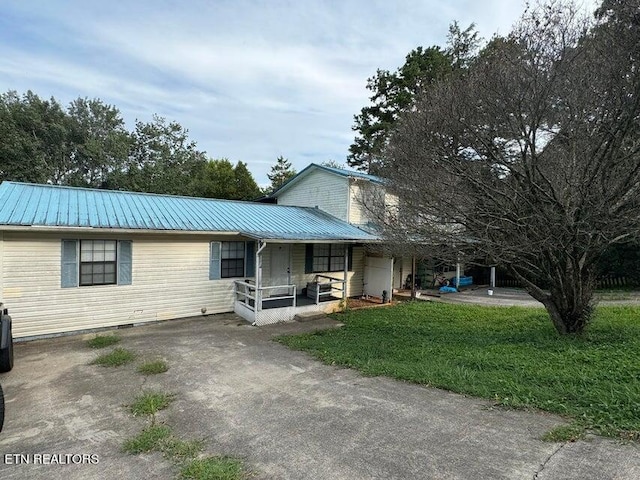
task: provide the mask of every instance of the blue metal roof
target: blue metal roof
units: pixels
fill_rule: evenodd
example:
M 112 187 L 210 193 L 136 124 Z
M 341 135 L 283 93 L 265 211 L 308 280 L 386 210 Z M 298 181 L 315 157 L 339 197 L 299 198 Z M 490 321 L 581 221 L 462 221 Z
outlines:
M 237 232 L 255 238 L 278 240 L 326 240 L 377 241 L 377 237 L 317 209 L 247 202 L 80 188 L 10 182 L 5 181 L 0 186 L 0 229 L 5 226 L 86 227 L 93 228 L 147 230 L 187 232 Z

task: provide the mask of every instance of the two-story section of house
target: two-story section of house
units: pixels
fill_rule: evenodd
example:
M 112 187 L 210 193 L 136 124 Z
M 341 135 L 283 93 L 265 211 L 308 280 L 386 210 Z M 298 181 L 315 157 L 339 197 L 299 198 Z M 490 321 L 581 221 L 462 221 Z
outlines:
M 377 222 L 376 217 L 380 215 L 379 207 L 373 209 L 372 204 L 394 205 L 397 200 L 385 190 L 385 181 L 377 176 L 355 171 L 315 164 L 311 164 L 270 195 L 281 205 L 315 207 L 366 231 L 375 232 Z M 386 257 L 372 249 L 365 249 L 362 253 L 364 257 L 363 262 L 366 272 L 362 272 L 363 278 L 363 295 L 380 296 L 382 290 L 392 291 L 403 287 L 407 276 L 412 273 L 411 256 Z M 388 285 L 388 280 L 378 282 L 377 278 L 389 278 L 388 269 L 392 269 L 392 285 Z

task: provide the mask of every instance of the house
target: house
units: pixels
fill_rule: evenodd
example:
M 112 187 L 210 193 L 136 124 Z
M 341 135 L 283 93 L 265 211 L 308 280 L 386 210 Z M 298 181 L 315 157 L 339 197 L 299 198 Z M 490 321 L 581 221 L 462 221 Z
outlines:
M 12 310 L 14 337 L 31 337 L 176 318 L 195 315 L 234 311 L 252 323 L 259 325 L 290 319 L 296 314 L 312 311 L 331 311 L 345 296 L 360 296 L 375 284 L 378 296 L 391 282 L 390 260 L 377 256 L 370 259 L 366 247 L 380 242 L 377 235 L 357 227 L 357 222 L 348 223 L 350 209 L 338 216 L 304 202 L 299 205 L 269 204 L 6 182 L 0 184 L 0 300 Z M 294 193 L 291 185 L 278 194 Z M 302 186 L 305 178 L 294 181 Z M 311 191 L 307 197 L 319 196 Z
M 280 205 L 291 205 L 316 207 L 343 221 L 372 233 L 376 232 L 376 220 L 368 209 L 367 204 L 373 201 L 384 201 L 385 205 L 397 204 L 397 199 L 385 191 L 385 180 L 372 174 L 315 164 L 311 164 L 270 195 Z M 412 273 L 412 258 L 404 254 L 392 258 L 368 252 L 366 269 L 392 269 L 393 273 L 391 289 L 404 289 L 406 277 Z M 366 284 L 364 294 L 378 296 L 383 289 L 379 281 L 374 284 Z

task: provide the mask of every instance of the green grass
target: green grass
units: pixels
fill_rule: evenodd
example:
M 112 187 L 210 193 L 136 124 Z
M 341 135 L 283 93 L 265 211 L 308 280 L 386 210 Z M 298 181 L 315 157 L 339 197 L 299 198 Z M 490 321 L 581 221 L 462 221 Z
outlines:
M 159 449 L 162 442 L 171 436 L 171 430 L 168 426 L 160 425 L 153 425 L 144 429 L 141 433 L 134 437 L 125 441 L 122 450 L 130 454 L 136 454 L 153 451 Z
M 153 375 L 163 373 L 167 371 L 169 367 L 167 363 L 163 360 L 157 360 L 153 361 L 146 362 L 139 366 L 137 370 L 140 373 L 146 375 Z
M 115 344 L 121 341 L 120 337 L 113 334 L 107 335 L 98 335 L 91 339 L 87 341 L 88 347 L 98 349 L 107 347 Z
M 101 355 L 95 359 L 92 363 L 97 365 L 115 367 L 121 366 L 127 364 L 131 362 L 135 359 L 135 354 L 128 350 L 118 347 L 109 353 Z
M 574 442 L 584 437 L 585 433 L 585 427 L 577 423 L 573 423 L 568 425 L 563 425 L 556 427 L 545 434 L 542 438 L 542 440 L 550 442 Z
M 240 480 L 247 477 L 244 472 L 242 461 L 229 457 L 208 457 L 206 458 L 193 460 L 183 467 L 181 474 L 181 478 L 185 479 L 202 480 Z
M 200 440 L 196 440 L 188 441 L 179 439 L 174 437 L 170 437 L 162 444 L 161 449 L 166 456 L 176 462 L 180 462 L 197 457 L 204 449 L 204 442 Z
M 640 308 L 628 306 L 599 307 L 592 323 L 583 336 L 560 337 L 555 331 L 545 311 L 541 308 L 503 307 L 486 307 L 425 302 L 409 302 L 395 307 L 354 311 L 338 316 L 346 324 L 342 328 L 298 336 L 280 337 L 279 341 L 293 348 L 306 351 L 325 362 L 355 368 L 367 375 L 383 375 L 494 400 L 497 404 L 520 408 L 537 408 L 574 418 L 583 428 L 604 435 L 640 440 L 640 365 Z
M 246 474 L 242 461 L 231 457 L 217 456 L 211 456 L 203 458 L 197 458 L 204 449 L 204 442 L 199 440 L 193 441 L 187 441 L 179 439 L 174 436 L 170 427 L 163 425 L 153 425 L 146 428 L 136 436 L 125 441 L 122 448 L 126 453 L 133 454 L 147 453 L 154 451 L 161 452 L 175 464 L 181 467 L 180 477 L 184 479 L 207 480 L 242 480 L 246 478 Z
M 173 395 L 161 392 L 153 392 L 149 391 L 138 396 L 130 407 L 131 413 L 135 416 L 145 416 L 154 415 L 159 411 L 167 408 L 173 399 Z

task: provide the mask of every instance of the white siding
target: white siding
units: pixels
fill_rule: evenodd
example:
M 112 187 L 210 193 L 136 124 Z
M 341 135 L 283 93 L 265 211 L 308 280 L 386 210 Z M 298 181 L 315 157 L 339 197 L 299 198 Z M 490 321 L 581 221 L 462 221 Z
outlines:
M 348 221 L 349 186 L 349 182 L 348 178 L 318 169 L 311 172 L 303 178 L 299 180 L 288 189 L 278 196 L 278 205 L 287 205 L 309 207 L 316 207 L 344 221 Z
M 199 315 L 204 307 L 209 314 L 233 311 L 233 283 L 231 279 L 209 281 L 209 242 L 216 239 L 202 236 L 84 235 L 80 238 L 91 238 L 133 240 L 133 285 L 114 285 L 61 288 L 61 236 L 53 234 L 35 234 L 4 232 L 0 258 L 1 272 L 1 298 L 9 309 L 14 321 L 14 336 L 22 337 Z M 63 238 L 78 238 L 73 234 Z
M 350 183 L 349 193 L 350 197 L 349 206 L 349 215 L 348 219 L 349 223 L 356 225 L 364 225 L 377 223 L 376 216 L 381 214 L 375 209 L 382 207 L 383 200 L 386 214 L 395 212 L 397 204 L 397 197 L 391 194 L 387 194 L 381 186 L 367 181 L 357 180 L 352 180 Z M 374 207 L 377 202 L 378 206 Z
M 322 274 L 336 278 L 343 279 L 345 272 L 305 273 L 305 244 L 293 245 L 293 255 L 292 282 L 297 285 L 298 289 L 304 288 L 308 282 L 314 281 L 316 275 Z M 363 247 L 356 246 L 353 250 L 353 260 L 352 271 L 348 272 L 347 279 L 347 296 L 358 296 L 362 295 L 363 289 L 364 253 Z

